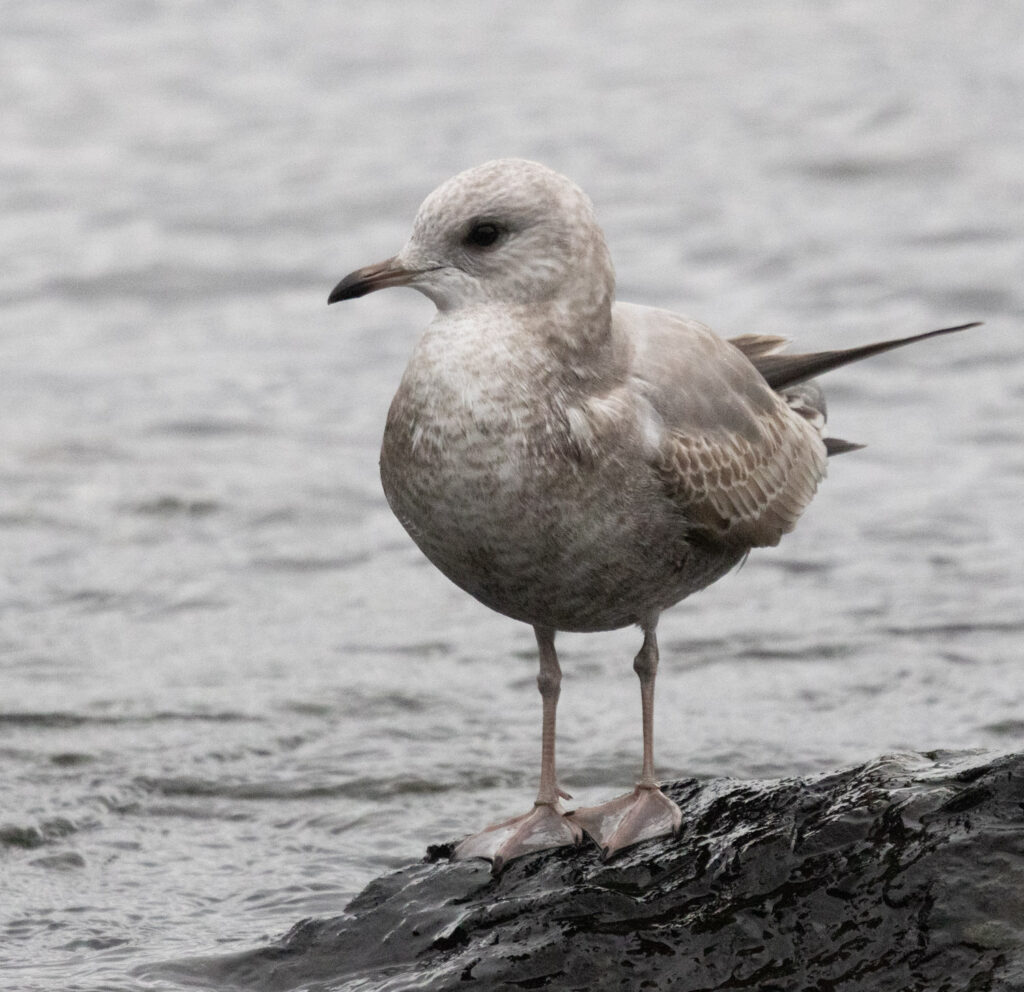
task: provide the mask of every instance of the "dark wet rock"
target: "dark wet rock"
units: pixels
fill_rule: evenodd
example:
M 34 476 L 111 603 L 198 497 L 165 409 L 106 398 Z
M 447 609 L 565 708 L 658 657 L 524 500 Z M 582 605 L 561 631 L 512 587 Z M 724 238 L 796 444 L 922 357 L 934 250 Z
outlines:
M 175 978 L 210 988 L 380 990 L 546 989 L 579 990 L 866 990 L 939 992 L 1024 989 L 1024 756 L 932 754 L 890 756 L 859 767 L 807 780 L 681 782 L 665 789 L 683 809 L 685 830 L 681 838 L 644 843 L 603 866 L 592 848 L 535 855 L 515 861 L 496 879 L 483 862 L 450 863 L 439 848 L 434 861 L 407 868 L 373 882 L 337 918 L 302 921 L 277 943 L 248 953 L 175 967 Z

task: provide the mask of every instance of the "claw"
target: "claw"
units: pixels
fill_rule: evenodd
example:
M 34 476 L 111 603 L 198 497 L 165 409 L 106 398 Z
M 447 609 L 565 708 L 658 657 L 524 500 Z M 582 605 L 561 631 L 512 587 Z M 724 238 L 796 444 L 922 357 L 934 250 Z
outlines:
M 682 814 L 678 806 L 656 787 L 638 785 L 634 791 L 594 807 L 581 808 L 568 815 L 593 839 L 601 850 L 602 861 L 606 861 L 623 849 L 645 840 L 676 834 L 681 827 Z

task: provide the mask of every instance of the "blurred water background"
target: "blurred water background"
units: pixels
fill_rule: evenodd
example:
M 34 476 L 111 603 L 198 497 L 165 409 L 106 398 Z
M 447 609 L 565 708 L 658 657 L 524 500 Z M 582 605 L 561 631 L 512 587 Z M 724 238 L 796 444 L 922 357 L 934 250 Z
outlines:
M 1024 455 L 1024 7 L 1012 0 L 678 3 L 268 3 L 51 0 L 3 6 L 0 65 L 0 983 L 8 990 L 173 988 L 149 964 L 255 946 L 307 916 L 336 914 L 369 879 L 441 842 L 528 807 L 535 787 L 539 718 L 532 631 L 481 608 L 433 571 L 388 512 L 376 474 L 385 411 L 430 303 L 408 291 L 327 309 L 326 294 L 342 274 L 398 250 L 421 198 L 453 172 L 501 154 L 534 157 L 574 177 L 593 197 L 616 260 L 620 298 L 678 309 L 725 333 L 786 333 L 808 348 L 836 347 L 980 318 L 985 328 L 868 362 L 829 377 L 833 433 L 870 446 L 838 461 L 796 534 L 662 619 L 657 759 L 662 777 L 807 775 L 898 749 L 1019 748 L 1024 737 L 1022 566 Z M 561 636 L 560 764 L 564 786 L 586 802 L 627 789 L 639 766 L 639 698 L 631 665 L 638 634 Z

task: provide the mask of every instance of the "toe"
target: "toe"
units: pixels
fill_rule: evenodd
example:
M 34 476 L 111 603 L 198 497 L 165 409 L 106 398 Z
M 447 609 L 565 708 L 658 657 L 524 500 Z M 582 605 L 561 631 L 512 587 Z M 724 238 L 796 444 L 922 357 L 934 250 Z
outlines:
M 599 806 L 577 810 L 571 816 L 595 842 L 602 849 L 602 860 L 607 860 L 619 851 L 642 841 L 676 833 L 681 825 L 682 816 L 678 806 L 658 789 L 638 786 L 633 792 L 616 798 Z
M 453 855 L 454 860 L 481 858 L 492 861 L 492 873 L 497 874 L 508 861 L 526 854 L 564 846 L 575 846 L 582 842 L 582 832 L 579 825 L 567 817 L 560 803 L 535 806 L 530 812 L 495 825 L 465 839 L 456 848 Z

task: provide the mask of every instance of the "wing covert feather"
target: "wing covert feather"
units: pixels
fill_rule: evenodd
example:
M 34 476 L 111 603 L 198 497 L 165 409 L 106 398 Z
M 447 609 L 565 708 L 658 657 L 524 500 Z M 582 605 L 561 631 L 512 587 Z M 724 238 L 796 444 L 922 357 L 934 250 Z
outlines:
M 772 390 L 741 351 L 700 324 L 664 311 L 617 303 L 616 318 L 633 343 L 632 386 L 648 403 L 663 425 L 658 444 L 651 450 L 650 461 L 665 487 L 695 527 L 707 531 L 720 541 L 748 546 L 774 545 L 795 525 L 825 473 L 826 451 L 819 430 L 794 411 Z

